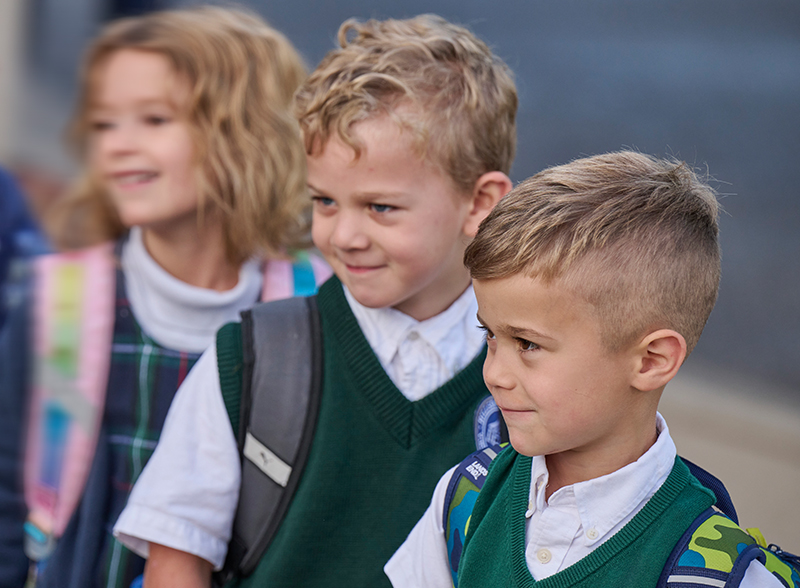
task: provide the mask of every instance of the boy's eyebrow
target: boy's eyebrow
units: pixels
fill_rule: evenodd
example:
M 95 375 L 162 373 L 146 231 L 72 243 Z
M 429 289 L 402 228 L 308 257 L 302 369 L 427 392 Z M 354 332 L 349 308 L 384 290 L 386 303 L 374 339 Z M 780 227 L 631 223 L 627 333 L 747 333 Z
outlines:
M 364 203 L 372 202 L 376 200 L 387 199 L 400 199 L 407 195 L 402 192 L 362 192 L 360 193 L 356 193 L 353 197 L 357 202 Z M 320 195 L 326 195 L 325 191 L 318 188 L 309 182 L 307 182 L 308 189 Z
M 319 194 L 323 194 L 325 193 L 321 190 L 312 185 L 311 183 L 307 182 L 307 186 L 309 190 L 315 192 Z
M 496 329 L 491 329 L 492 331 L 506 334 L 514 338 L 520 338 L 528 340 L 532 338 L 537 339 L 546 339 L 553 340 L 553 337 L 532 329 L 526 329 L 508 325 L 502 324 Z M 478 321 L 484 328 L 488 328 L 488 327 L 479 314 L 475 314 Z

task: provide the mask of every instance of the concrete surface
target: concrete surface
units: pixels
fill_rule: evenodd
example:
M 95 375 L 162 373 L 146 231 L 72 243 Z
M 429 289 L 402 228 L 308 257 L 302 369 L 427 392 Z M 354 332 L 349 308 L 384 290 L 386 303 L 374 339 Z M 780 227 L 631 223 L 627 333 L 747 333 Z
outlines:
M 769 543 L 775 543 L 790 552 L 800 553 L 800 515 L 798 509 L 800 494 L 800 404 L 796 402 L 797 390 L 792 394 L 755 380 L 748 380 L 730 373 L 693 366 L 690 358 L 688 366 L 667 387 L 662 399 L 660 409 L 667 422 L 680 454 L 708 470 L 724 482 L 738 511 L 741 527 L 759 527 Z

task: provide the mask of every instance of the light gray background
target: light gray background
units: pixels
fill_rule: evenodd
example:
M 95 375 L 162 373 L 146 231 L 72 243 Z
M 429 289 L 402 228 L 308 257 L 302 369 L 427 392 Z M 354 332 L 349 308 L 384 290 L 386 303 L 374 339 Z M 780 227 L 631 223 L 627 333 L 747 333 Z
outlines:
M 675 155 L 712 174 L 726 212 L 722 218 L 723 276 L 719 301 L 691 362 L 767 379 L 777 386 L 781 400 L 800 401 L 800 215 L 797 202 L 800 168 L 796 161 L 800 150 L 800 2 L 785 0 L 588 0 L 404 1 L 326 0 L 264 1 L 240 2 L 259 11 L 297 45 L 311 67 L 332 47 L 339 23 L 349 17 L 406 17 L 429 11 L 470 27 L 493 47 L 516 73 L 520 96 L 518 156 L 511 175 L 516 182 L 547 166 L 582 156 L 630 147 L 655 155 Z M 29 5 L 26 92 L 21 113 L 20 158 L 47 161 L 52 167 L 68 168 L 57 139 L 72 102 L 76 62 L 86 40 L 107 16 L 109 3 L 98 0 L 33 0 Z M 144 4 L 171 6 L 196 4 L 192 2 L 144 0 Z

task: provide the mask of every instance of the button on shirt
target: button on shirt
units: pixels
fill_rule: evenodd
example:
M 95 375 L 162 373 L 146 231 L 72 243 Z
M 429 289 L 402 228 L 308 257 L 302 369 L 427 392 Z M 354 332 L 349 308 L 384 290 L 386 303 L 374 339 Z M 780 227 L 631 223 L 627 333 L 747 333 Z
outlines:
M 420 400 L 449 380 L 472 360 L 483 347 L 484 339 L 476 318 L 477 304 L 471 284 L 460 297 L 441 313 L 422 322 L 392 308 L 369 308 L 358 303 L 345 287 L 344 291 L 347 301 L 361 329 L 387 374 L 405 397 L 412 401 Z

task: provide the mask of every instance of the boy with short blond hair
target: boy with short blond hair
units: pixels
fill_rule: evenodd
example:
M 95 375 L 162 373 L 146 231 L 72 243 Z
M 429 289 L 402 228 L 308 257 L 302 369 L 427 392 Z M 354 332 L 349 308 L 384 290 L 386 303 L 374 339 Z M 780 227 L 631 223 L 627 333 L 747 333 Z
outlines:
M 430 492 L 445 467 L 476 446 L 476 410 L 486 406 L 487 393 L 480 374 L 485 344 L 474 320 L 476 305 L 462 254 L 481 221 L 511 186 L 508 176 L 515 145 L 516 90 L 508 68 L 467 30 L 430 15 L 403 21 L 346 22 L 339 33 L 341 48 L 331 52 L 297 93 L 297 114 L 305 136 L 313 214 L 312 238 L 337 275 L 321 287 L 317 297 L 324 355 L 321 402 L 310 455 L 286 516 L 257 568 L 240 585 L 299 586 L 386 586 L 382 566 L 425 509 Z M 221 399 L 216 355 L 212 349 L 201 358 L 175 399 L 158 447 L 115 528 L 115 534 L 135 550 L 149 556 L 144 586 L 208 586 L 212 568 L 221 568 L 237 504 L 241 472 L 236 441 Z
M 655 587 L 670 553 L 697 516 L 714 504 L 714 496 L 693 477 L 677 455 L 666 424 L 657 411 L 660 395 L 697 342 L 716 299 L 720 273 L 716 197 L 685 163 L 660 160 L 633 152 L 619 152 L 582 159 L 544 171 L 521 183 L 491 212 L 466 250 L 465 263 L 471 273 L 488 346 L 483 376 L 508 426 L 511 445 L 495 458 L 471 513 L 455 578 L 443 529 L 444 497 L 453 469 L 441 478 L 428 510 L 384 569 L 396 588 L 409 586 L 444 587 L 503 586 L 597 587 L 606 586 Z M 741 586 L 781 586 L 759 562 L 752 562 Z

